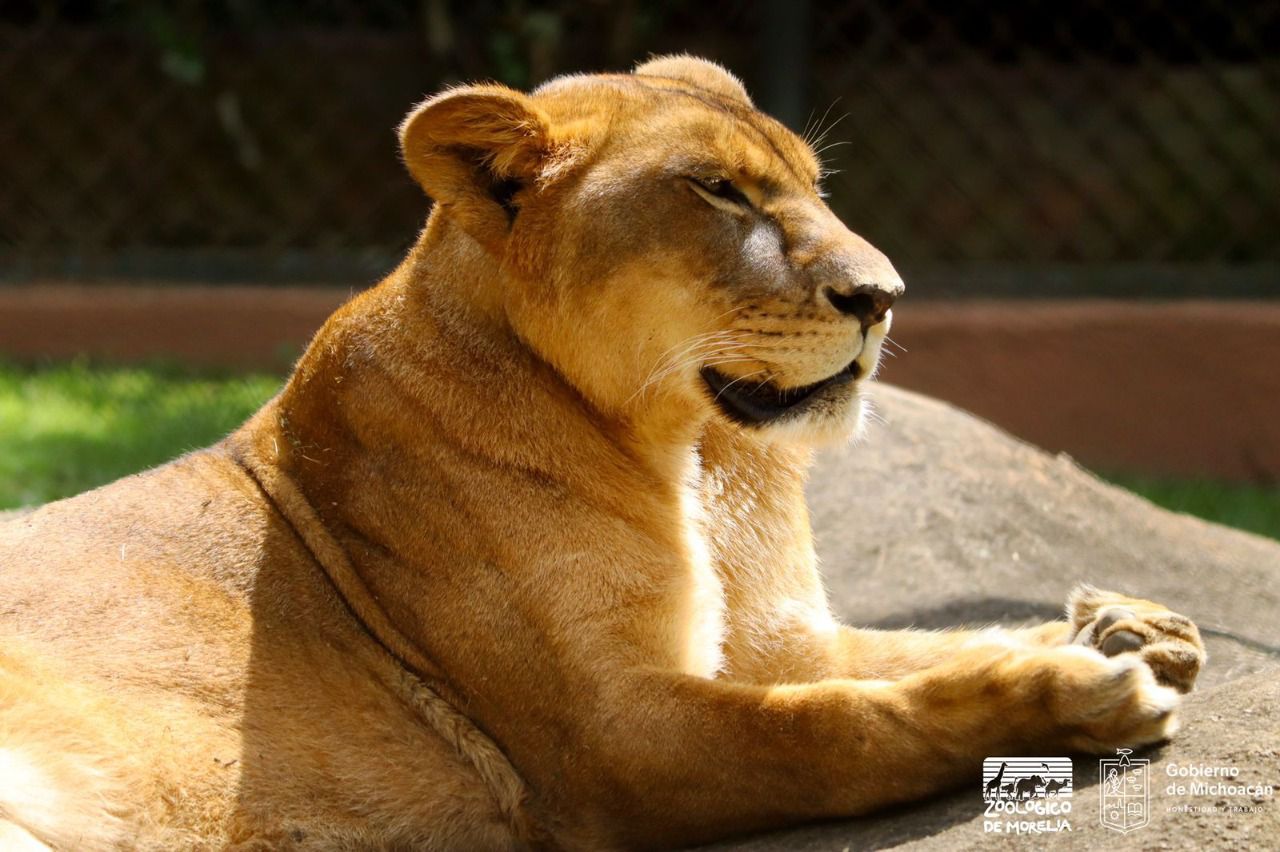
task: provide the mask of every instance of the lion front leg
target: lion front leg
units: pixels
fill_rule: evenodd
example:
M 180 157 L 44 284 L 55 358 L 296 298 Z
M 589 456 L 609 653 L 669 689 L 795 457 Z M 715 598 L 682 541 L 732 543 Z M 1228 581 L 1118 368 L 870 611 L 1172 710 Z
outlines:
M 894 679 L 943 663 L 955 653 L 984 649 L 995 655 L 1009 648 L 1031 649 L 1070 645 L 1093 648 L 1108 657 L 1131 656 L 1148 665 L 1158 682 L 1184 693 L 1190 691 L 1206 658 L 1199 632 L 1190 619 L 1152 602 L 1082 585 L 1069 596 L 1066 620 L 1023 628 L 994 627 L 980 630 L 917 631 L 913 630 L 879 631 L 842 627 L 831 645 L 831 670 L 835 676 Z
M 976 709 L 971 703 L 973 683 L 981 683 L 980 702 L 991 707 L 1001 726 L 1005 726 L 1013 749 L 1051 748 L 1102 753 L 1121 746 L 1140 746 L 1164 740 L 1177 730 L 1176 711 L 1181 700 L 1176 691 L 1158 683 L 1151 669 L 1135 655 L 1105 656 L 1095 649 L 1074 645 L 1024 648 L 1012 648 L 993 654 L 989 649 L 976 647 L 956 654 L 951 661 L 907 676 L 893 685 L 899 690 L 921 693 L 923 702 L 937 707 L 935 711 L 959 731 L 967 727 L 959 721 L 971 719 Z
M 949 661 L 893 682 L 838 680 L 770 686 L 739 684 L 656 671 L 628 671 L 601 688 L 607 712 L 590 725 L 589 748 L 581 749 L 574 806 L 594 815 L 612 843 L 622 846 L 680 845 L 809 819 L 854 816 L 945 789 L 972 775 L 988 755 L 1069 751 L 1105 752 L 1121 746 L 1138 746 L 1163 740 L 1175 730 L 1178 693 L 1157 683 L 1149 668 L 1132 654 L 1107 657 L 1092 648 L 1064 645 L 1030 649 L 1008 648 L 997 654 L 976 647 L 953 655 Z

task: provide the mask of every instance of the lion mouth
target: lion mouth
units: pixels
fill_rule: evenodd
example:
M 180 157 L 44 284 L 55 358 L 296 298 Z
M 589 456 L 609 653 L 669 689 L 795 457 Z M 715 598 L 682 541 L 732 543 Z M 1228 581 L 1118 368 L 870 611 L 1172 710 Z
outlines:
M 731 378 L 710 367 L 702 367 L 701 375 L 712 394 L 714 403 L 729 418 L 745 425 L 759 425 L 766 424 L 803 409 L 825 391 L 855 382 L 863 371 L 855 358 L 845 368 L 826 378 L 811 384 L 798 387 L 782 388 L 771 382 L 752 382 Z

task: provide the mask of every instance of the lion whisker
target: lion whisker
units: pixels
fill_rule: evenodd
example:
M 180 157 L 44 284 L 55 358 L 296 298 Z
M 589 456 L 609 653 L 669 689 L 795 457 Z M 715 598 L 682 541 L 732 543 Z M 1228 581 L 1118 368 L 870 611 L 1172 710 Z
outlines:
M 846 112 L 826 127 L 820 135 L 810 143 L 810 147 L 814 150 L 815 157 L 821 159 L 822 152 L 831 146 L 824 146 L 823 144 L 832 130 L 851 114 Z
M 741 349 L 741 345 L 733 340 L 731 331 L 716 331 L 702 334 L 672 346 L 659 358 L 650 374 L 636 391 L 628 397 L 624 404 L 629 404 L 638 397 L 642 397 L 652 388 L 660 384 L 671 375 L 682 371 L 698 361 L 722 356 Z M 724 316 L 739 309 L 734 308 L 720 316 Z
M 717 392 L 715 399 L 718 400 L 722 394 L 735 384 L 760 374 L 769 372 L 765 369 L 760 369 L 742 376 L 735 378 L 728 383 Z
M 838 104 L 841 98 L 837 96 L 828 106 L 822 115 L 818 120 L 811 128 L 806 123 L 806 128 L 802 136 L 803 142 L 811 147 L 819 141 L 830 129 L 828 126 L 824 131 L 823 126 L 832 109 Z M 834 123 L 837 123 L 849 114 L 847 113 Z
M 839 147 L 852 144 L 852 140 L 840 140 L 838 141 L 830 142 L 815 151 L 816 156 L 820 157 L 827 151 Z

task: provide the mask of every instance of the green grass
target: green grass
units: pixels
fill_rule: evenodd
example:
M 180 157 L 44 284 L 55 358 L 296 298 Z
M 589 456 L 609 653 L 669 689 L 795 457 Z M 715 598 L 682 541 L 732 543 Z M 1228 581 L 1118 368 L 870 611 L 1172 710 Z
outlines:
M 1198 480 L 1172 480 L 1126 475 L 1106 476 L 1109 481 L 1135 492 L 1160 506 L 1280 540 L 1280 486 L 1256 486 Z
M 242 422 L 281 386 L 281 377 L 270 375 L 231 375 L 195 372 L 177 367 L 100 367 L 81 362 L 35 367 L 22 367 L 0 362 L 0 509 L 37 504 L 72 495 L 157 464 L 220 439 Z
M 26 368 L 0 362 L 0 509 L 36 504 L 69 496 L 157 464 L 216 441 L 241 423 L 280 387 L 281 377 L 267 374 L 235 375 L 200 372 L 173 366 L 113 367 L 77 362 Z M 1197 481 L 1171 481 L 1114 474 L 1109 479 L 1165 507 L 1280 539 L 1280 488 Z

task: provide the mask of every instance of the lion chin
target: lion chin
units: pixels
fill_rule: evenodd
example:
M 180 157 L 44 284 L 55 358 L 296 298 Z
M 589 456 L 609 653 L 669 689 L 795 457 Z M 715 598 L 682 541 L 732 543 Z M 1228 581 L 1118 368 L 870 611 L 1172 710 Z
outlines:
M 761 381 L 731 376 L 711 366 L 702 367 L 699 374 L 713 406 L 719 415 L 735 425 L 748 429 L 766 440 L 814 446 L 828 446 L 859 439 L 865 431 L 867 410 L 871 404 L 864 389 L 878 370 L 882 344 L 891 322 L 890 315 L 868 335 L 858 354 L 840 370 L 814 382 L 783 387 L 773 381 Z
M 782 388 L 771 382 L 751 382 L 731 378 L 713 368 L 703 368 L 701 375 L 712 403 L 718 413 L 730 422 L 749 429 L 767 440 L 820 446 L 843 442 L 858 437 L 863 429 L 865 401 L 858 375 L 860 369 L 856 361 L 837 373 L 810 385 Z

